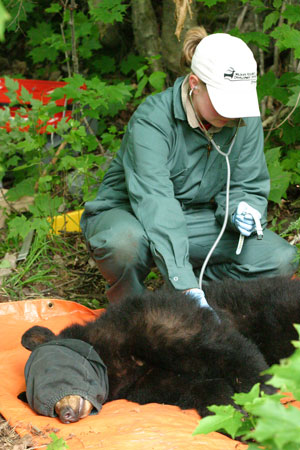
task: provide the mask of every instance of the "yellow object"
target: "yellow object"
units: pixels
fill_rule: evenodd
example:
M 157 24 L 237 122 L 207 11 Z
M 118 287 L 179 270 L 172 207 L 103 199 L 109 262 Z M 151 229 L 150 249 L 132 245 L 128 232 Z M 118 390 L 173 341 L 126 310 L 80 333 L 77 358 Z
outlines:
M 82 214 L 84 210 L 83 209 L 70 212 L 60 215 L 54 217 L 52 223 L 52 233 L 57 234 L 61 232 L 79 232 L 81 231 L 80 226 L 80 219 Z

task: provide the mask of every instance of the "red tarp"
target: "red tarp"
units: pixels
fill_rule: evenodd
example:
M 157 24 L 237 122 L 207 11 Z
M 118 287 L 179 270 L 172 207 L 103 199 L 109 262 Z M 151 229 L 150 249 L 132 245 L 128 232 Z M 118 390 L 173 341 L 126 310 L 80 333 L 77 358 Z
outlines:
M 33 98 L 42 101 L 43 104 L 47 104 L 50 102 L 52 93 L 55 89 L 63 87 L 67 84 L 66 82 L 58 81 L 34 80 L 16 79 L 19 85 L 19 89 L 17 91 L 17 96 L 20 96 L 22 88 L 24 88 L 31 94 Z M 56 113 L 45 125 L 38 129 L 39 133 L 46 133 L 46 125 L 56 126 L 59 121 L 65 116 L 67 120 L 71 118 L 71 110 L 65 109 L 65 111 Z M 5 85 L 5 79 L 0 77 L 0 107 L 9 106 L 10 100 L 7 95 L 7 89 Z M 18 106 L 10 107 L 11 121 L 15 116 L 17 109 L 18 111 Z M 57 106 L 65 106 L 65 99 L 63 98 L 56 101 L 55 102 Z M 11 126 L 8 122 L 5 127 L 8 132 L 11 130 Z M 72 104 L 72 100 L 68 100 L 68 105 Z M 22 131 L 26 131 L 26 126 L 20 130 Z M 24 103 L 20 99 L 20 104 Z

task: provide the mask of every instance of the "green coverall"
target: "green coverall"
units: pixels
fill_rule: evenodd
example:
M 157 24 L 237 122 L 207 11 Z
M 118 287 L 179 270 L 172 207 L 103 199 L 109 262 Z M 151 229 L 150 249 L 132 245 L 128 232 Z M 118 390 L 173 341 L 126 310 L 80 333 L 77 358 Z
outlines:
M 143 282 L 153 264 L 157 265 L 166 282 L 176 289 L 181 290 L 198 287 L 197 275 L 207 254 L 218 235 L 224 219 L 225 208 L 226 160 L 210 144 L 200 128 L 193 128 L 189 125 L 182 100 L 182 88 L 183 78 L 179 78 L 172 87 L 161 93 L 147 98 L 137 109 L 130 120 L 119 151 L 105 176 L 95 200 L 86 203 L 81 226 L 89 248 L 109 286 L 107 295 L 112 302 L 129 295 L 141 293 L 144 288 Z M 266 224 L 267 200 L 269 192 L 269 177 L 263 150 L 263 134 L 261 118 L 244 118 L 244 126 L 239 128 L 235 142 L 229 157 L 231 170 L 229 218 L 227 228 L 211 258 L 205 272 L 204 281 L 219 280 L 228 277 L 243 279 L 266 276 L 291 275 L 297 268 L 295 261 L 296 249 L 270 230 L 265 230 L 263 240 L 257 240 L 256 235 L 246 238 L 240 255 L 236 255 L 239 233 L 232 221 L 232 216 L 240 202 L 244 201 L 261 213 L 263 228 Z M 226 153 L 236 128 L 224 127 L 214 134 L 215 141 Z

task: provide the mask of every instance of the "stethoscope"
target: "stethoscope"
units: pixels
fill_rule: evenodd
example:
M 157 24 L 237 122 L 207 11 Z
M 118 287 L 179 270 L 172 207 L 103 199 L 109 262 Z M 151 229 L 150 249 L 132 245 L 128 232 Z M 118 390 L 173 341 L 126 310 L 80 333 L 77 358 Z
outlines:
M 231 152 L 236 139 L 241 122 L 240 118 L 234 134 L 231 140 L 229 148 L 227 152 L 222 151 L 220 147 L 214 140 L 212 136 L 205 127 L 202 122 L 198 114 L 195 109 L 192 97 L 193 91 L 198 88 L 196 86 L 189 90 L 189 99 L 194 113 L 198 121 L 201 126 L 201 130 L 204 134 L 210 143 L 221 155 L 225 157 L 227 168 L 226 192 L 225 211 L 224 221 L 222 227 L 218 236 L 216 240 L 207 255 L 202 266 L 199 277 L 199 288 L 203 291 L 202 287 L 203 281 L 203 276 L 207 265 L 212 254 L 217 246 L 225 231 L 227 225 L 229 213 L 229 203 L 230 181 L 231 172 L 229 160 L 229 156 Z M 243 244 L 239 240 L 238 249 L 240 246 L 240 251 Z

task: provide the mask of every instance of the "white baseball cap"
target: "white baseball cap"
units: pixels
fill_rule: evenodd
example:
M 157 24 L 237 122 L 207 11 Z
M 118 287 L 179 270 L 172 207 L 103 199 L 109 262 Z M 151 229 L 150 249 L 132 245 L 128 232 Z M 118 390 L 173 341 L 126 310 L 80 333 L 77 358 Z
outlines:
M 236 118 L 260 116 L 259 106 L 256 89 L 257 73 L 257 65 L 252 52 L 244 41 L 236 37 L 223 33 L 216 33 L 203 38 L 196 48 L 195 52 L 192 59 L 191 68 L 193 72 L 206 85 L 210 99 L 216 111 L 225 118 Z

